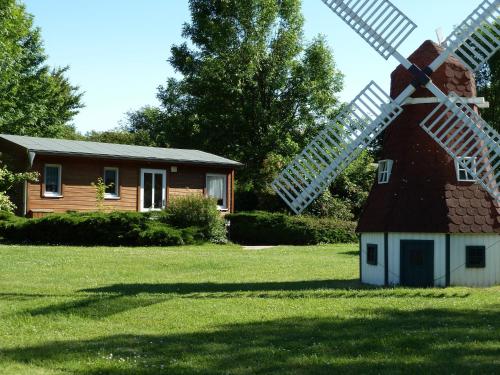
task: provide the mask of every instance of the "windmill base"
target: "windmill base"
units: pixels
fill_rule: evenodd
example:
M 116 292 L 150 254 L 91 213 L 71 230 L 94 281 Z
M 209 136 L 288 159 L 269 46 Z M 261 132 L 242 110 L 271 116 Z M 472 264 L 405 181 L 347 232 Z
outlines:
M 374 285 L 400 285 L 413 287 L 452 286 L 466 286 L 483 287 L 500 284 L 500 234 L 493 233 L 475 234 L 455 233 L 451 234 L 439 233 L 391 233 L 361 233 L 360 238 L 361 257 L 360 262 L 360 278 L 363 283 Z

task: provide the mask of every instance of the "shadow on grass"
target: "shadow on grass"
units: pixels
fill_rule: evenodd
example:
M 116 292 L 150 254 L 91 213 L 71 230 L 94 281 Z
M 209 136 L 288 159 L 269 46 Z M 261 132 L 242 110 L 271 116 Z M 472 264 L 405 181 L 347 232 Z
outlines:
M 358 310 L 355 316 L 347 319 L 331 318 L 296 318 L 220 326 L 210 331 L 161 335 L 117 335 L 100 337 L 89 340 L 73 340 L 48 342 L 40 345 L 0 350 L 1 357 L 16 364 L 34 364 L 41 367 L 83 375 L 106 374 L 176 374 L 197 373 L 212 374 L 229 373 L 247 374 L 282 373 L 318 374 L 353 373 L 419 373 L 492 374 L 500 372 L 500 316 L 497 305 L 479 310 L 426 309 L 411 311 L 384 309 Z
M 354 256 L 358 257 L 359 255 L 359 250 L 354 250 L 350 251 L 340 251 L 339 254 L 346 255 Z
M 345 280 L 321 280 L 251 283 L 190 283 L 134 284 L 115 284 L 98 288 L 84 289 L 69 297 L 70 301 L 29 309 L 24 312 L 33 316 L 44 315 L 71 314 L 93 319 L 101 319 L 115 314 L 164 302 L 172 298 L 207 299 L 255 298 L 268 299 L 289 299 L 312 298 L 322 299 L 347 298 L 467 298 L 470 293 L 463 291 L 458 292 L 448 289 L 429 289 L 383 288 L 370 286 L 361 284 L 356 278 Z M 33 298 L 41 298 L 38 294 Z M 15 300 L 21 297 L 15 295 Z M 54 297 L 48 294 L 48 298 Z

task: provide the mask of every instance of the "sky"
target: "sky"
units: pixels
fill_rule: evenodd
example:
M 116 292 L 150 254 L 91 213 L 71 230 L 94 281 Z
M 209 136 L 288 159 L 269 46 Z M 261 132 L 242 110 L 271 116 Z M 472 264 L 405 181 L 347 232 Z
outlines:
M 167 61 L 170 54 L 170 47 L 183 41 L 181 34 L 182 24 L 191 20 L 187 0 L 25 0 L 26 9 L 34 16 L 35 25 L 41 28 L 49 65 L 54 66 L 71 66 L 68 75 L 72 84 L 79 86 L 84 93 L 83 100 L 85 106 L 73 120 L 77 130 L 84 133 L 91 130 L 103 131 L 117 127 L 126 119 L 126 113 L 146 105 L 157 105 L 156 93 L 157 87 L 176 74 Z M 398 65 L 395 59 L 385 60 L 319 0 L 303 0 L 304 30 L 305 39 L 310 40 L 319 34 L 324 34 L 334 54 L 338 69 L 345 74 L 344 89 L 339 96 L 342 101 L 350 102 L 372 79 L 388 92 L 390 72 Z M 399 52 L 407 56 L 426 39 L 436 40 L 435 29 L 441 28 L 445 37 L 480 4 L 482 0 L 391 0 L 394 4 L 419 26 L 400 47 Z

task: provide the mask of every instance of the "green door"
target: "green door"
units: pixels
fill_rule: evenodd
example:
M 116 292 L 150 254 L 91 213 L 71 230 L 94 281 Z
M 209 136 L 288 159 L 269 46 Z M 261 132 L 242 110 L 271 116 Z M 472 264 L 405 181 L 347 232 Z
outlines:
M 434 285 L 434 241 L 430 240 L 401 240 L 400 247 L 400 284 L 405 286 L 420 287 L 428 287 Z

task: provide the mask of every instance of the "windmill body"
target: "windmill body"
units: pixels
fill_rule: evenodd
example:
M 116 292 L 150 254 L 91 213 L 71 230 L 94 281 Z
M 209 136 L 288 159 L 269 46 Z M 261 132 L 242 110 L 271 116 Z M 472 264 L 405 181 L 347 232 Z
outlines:
M 363 282 L 379 285 L 394 284 L 423 285 L 491 285 L 500 282 L 500 209 L 491 195 L 464 172 L 450 156 L 419 125 L 437 104 L 409 104 L 403 106 L 404 112 L 385 129 L 381 158 L 390 168 L 387 178 L 380 168 L 356 230 L 361 234 L 361 278 Z M 476 90 L 473 74 L 458 60 L 450 56 L 431 76 L 432 81 L 446 94 L 453 92 L 464 98 L 476 98 Z M 408 59 L 417 66 L 427 66 L 442 52 L 442 48 L 427 40 Z M 391 97 L 396 98 L 414 78 L 400 65 L 391 76 Z M 467 267 L 467 247 L 476 247 L 471 251 L 482 252 L 480 248 L 484 247 L 485 255 L 484 267 Z M 428 90 L 419 87 L 411 98 L 428 98 L 433 96 Z M 411 272 L 408 268 L 417 268 L 422 272 Z M 401 251 L 411 253 L 402 257 Z
M 347 166 L 379 137 L 383 136 L 383 160 L 379 161 L 378 175 L 359 223 L 360 243 L 360 273 L 362 282 L 379 285 L 435 286 L 460 285 L 483 286 L 500 283 L 500 135 L 478 115 L 478 106 L 485 104 L 476 95 L 474 72 L 500 49 L 500 0 L 484 0 L 454 31 L 443 43 L 442 48 L 427 40 L 408 60 L 396 50 L 417 26 L 388 0 L 322 0 L 327 6 L 384 58 L 394 57 L 401 64 L 392 74 L 390 96 L 372 81 L 354 99 L 273 181 L 271 188 L 299 215 Z

